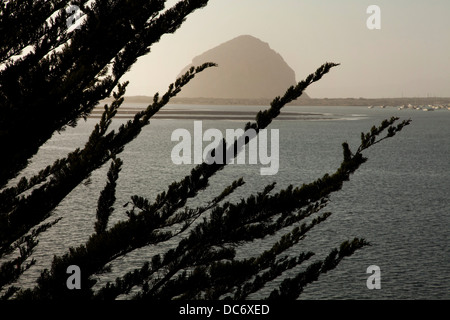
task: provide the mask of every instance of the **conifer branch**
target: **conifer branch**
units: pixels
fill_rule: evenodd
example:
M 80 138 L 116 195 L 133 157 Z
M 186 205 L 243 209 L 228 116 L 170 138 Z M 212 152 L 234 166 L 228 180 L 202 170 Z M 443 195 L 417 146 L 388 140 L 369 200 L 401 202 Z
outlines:
M 125 91 L 121 89 L 114 99 L 119 101 L 110 108 L 106 107 L 100 124 L 95 127 L 84 148 L 73 153 L 69 157 L 69 165 L 63 168 L 64 172 L 57 173 L 55 179 L 37 189 L 21 203 L 22 207 L 18 206 L 21 210 L 15 209 L 14 214 L 28 211 L 25 206 L 35 206 L 39 209 L 39 205 L 33 202 L 35 193 L 45 190 L 54 189 L 55 193 L 46 193 L 47 196 L 52 198 L 52 202 L 43 202 L 47 205 L 56 206 L 59 201 L 94 170 L 101 166 L 113 156 L 118 154 L 122 151 L 126 144 L 133 140 L 144 126 L 148 125 L 148 119 L 155 113 L 155 108 L 158 110 L 169 102 L 170 98 L 176 95 L 182 87 L 188 83 L 199 73 L 207 68 L 216 65 L 211 63 L 206 63 L 190 70 L 173 84 L 169 86 L 169 89 L 161 101 L 157 100 L 143 113 L 136 114 L 135 118 L 119 128 L 118 132 L 112 131 L 106 134 L 106 130 L 110 122 L 109 117 L 113 115 L 120 102 Z M 154 232 L 157 228 L 165 227 L 156 223 L 162 219 L 149 219 L 139 226 L 144 233 L 140 235 L 139 241 L 124 242 L 111 249 L 116 251 L 108 256 L 104 263 L 137 248 L 156 241 L 168 240 L 172 233 Z M 119 232 L 121 237 L 129 237 L 128 227 L 134 227 L 143 221 L 133 220 L 130 226 L 118 225 L 110 231 L 114 234 Z M 43 194 L 39 193 L 37 198 L 41 204 Z M 91 273 L 101 270 L 90 266 Z M 78 161 L 83 158 L 85 162 L 75 163 L 70 161 Z M 48 212 L 50 208 L 43 208 L 42 212 Z M 100 240 L 94 236 L 91 241 L 96 241 Z M 69 181 L 61 177 L 72 177 Z M 35 207 L 35 215 L 39 212 Z M 101 237 L 105 242 L 108 238 Z M 106 155 L 102 150 L 108 151 Z M 152 218 L 158 218 L 154 214 Z M 55 196 L 59 194 L 61 198 Z
M 135 201 L 134 205 L 142 210 L 144 215 L 147 212 L 151 213 L 165 206 L 172 207 L 176 207 L 176 203 L 183 204 L 189 198 L 196 196 L 199 191 L 207 187 L 210 176 L 211 177 L 229 163 L 228 161 L 223 161 L 223 164 L 214 163 L 210 164 L 203 163 L 192 169 L 191 173 L 179 182 L 175 182 L 170 185 L 167 191 L 161 193 L 156 197 L 156 201 L 151 205 L 145 199 L 136 196 L 132 199 L 140 201 Z M 278 116 L 281 109 L 286 104 L 299 97 L 309 85 L 318 80 L 333 67 L 339 65 L 334 63 L 326 63 L 318 68 L 315 73 L 309 75 L 305 80 L 300 82 L 295 86 L 290 87 L 282 98 L 278 97 L 272 101 L 270 109 L 258 112 L 255 123 L 246 123 L 245 130 L 252 128 L 258 130 L 266 128 L 274 118 Z M 238 151 L 238 140 L 236 140 L 232 146 L 232 158 L 236 158 Z M 227 144 L 223 143 L 218 148 L 223 148 Z M 244 140 L 243 147 L 249 142 Z M 229 154 L 225 150 L 224 155 Z
M 110 130 L 110 125 L 123 101 L 127 84 L 118 82 L 139 57 L 148 53 L 151 46 L 165 34 L 175 32 L 190 13 L 207 5 L 207 0 L 178 1 L 173 7 L 163 12 L 165 0 L 147 1 L 143 0 L 131 1 L 81 0 L 73 1 L 86 15 L 79 29 L 69 33 L 66 25 L 68 0 L 25 0 L 0 3 L 0 140 L 6 157 L 0 157 L 0 256 L 0 300 L 15 296 L 21 299 L 114 299 L 121 294 L 129 294 L 135 286 L 141 287 L 135 298 L 156 299 L 216 299 L 225 298 L 246 299 L 270 281 L 283 276 L 286 271 L 302 265 L 313 256 L 314 252 L 302 252 L 289 257 L 286 252 L 299 244 L 314 227 L 327 220 L 331 213 L 322 211 L 327 205 L 331 194 L 342 189 L 343 184 L 367 159 L 362 155 L 365 150 L 401 131 L 411 120 L 395 124 L 398 118 L 386 120 L 366 134 L 362 133 L 360 147 L 353 153 L 347 143 L 342 143 L 343 159 L 336 171 L 309 183 L 274 192 L 275 183 L 269 184 L 260 192 L 234 203 L 226 198 L 245 183 L 242 179 L 234 181 L 206 205 L 190 208 L 186 206 L 187 200 L 195 197 L 208 186 L 211 177 L 230 162 L 197 165 L 182 181 L 174 182 L 152 202 L 142 196 L 131 197 L 133 208 L 127 212 L 129 219 L 108 227 L 109 219 L 115 207 L 115 193 L 122 162 L 118 156 L 129 142 L 136 138 L 152 117 L 198 73 L 216 64 L 210 63 L 191 68 L 171 85 L 163 96 L 156 94 L 152 103 L 117 130 Z M 66 196 L 93 172 L 111 160 L 106 183 L 98 199 L 94 232 L 86 243 L 69 249 L 65 255 L 54 257 L 50 270 L 44 270 L 33 289 L 23 290 L 12 285 L 35 261 L 32 255 L 40 234 L 59 221 L 43 223 Z M 30 178 L 24 177 L 13 187 L 4 187 L 27 165 L 28 161 L 54 132 L 76 124 L 79 119 L 86 118 L 100 101 L 112 94 L 114 99 L 111 105 L 105 105 L 100 121 L 92 131 L 86 144 L 53 163 Z M 321 261 L 313 262 L 301 274 L 284 280 L 279 290 L 273 290 L 269 299 L 295 299 L 309 283 L 317 280 L 320 275 L 333 269 L 345 258 L 368 244 L 363 238 L 345 242 Z M 94 292 L 95 275 L 108 270 L 105 266 L 135 249 L 167 242 L 176 238 L 182 239 L 173 248 L 155 255 L 140 268 L 128 273 Z M 245 130 L 252 128 L 257 132 L 268 127 L 285 105 L 301 96 L 307 87 L 320 79 L 338 64 L 325 63 L 303 81 L 287 89 L 284 95 L 275 98 L 268 109 L 257 113 L 255 122 L 245 124 Z M 236 259 L 236 247 L 261 239 L 271 240 L 273 244 L 269 249 L 242 259 Z M 82 269 L 83 290 L 69 291 L 66 287 L 66 268 L 74 263 Z M 240 139 L 230 146 L 233 159 L 240 151 Z M 228 156 L 224 139 L 219 147 Z M 25 48 L 33 48 L 19 58 Z
M 166 288 L 159 291 L 155 288 L 143 293 L 138 297 L 154 297 L 165 292 L 169 294 L 169 288 L 174 288 L 174 284 L 187 288 L 189 283 L 189 293 L 185 298 L 199 297 L 199 291 L 206 290 L 209 298 L 216 298 L 232 288 L 217 283 L 211 284 L 213 278 L 218 282 L 217 277 L 203 275 L 199 283 L 208 284 L 212 287 L 199 287 L 197 293 L 191 286 L 198 282 L 201 271 L 206 265 L 219 265 L 211 259 L 204 265 L 198 265 L 199 269 L 192 274 L 196 281 L 192 281 L 191 275 L 183 273 L 176 279 L 169 281 L 170 277 L 182 271 L 186 263 L 187 256 L 194 257 L 192 262 L 198 264 L 199 258 L 195 253 L 199 251 L 206 252 L 217 246 L 223 247 L 226 243 L 233 244 L 265 237 L 275 232 L 300 221 L 314 213 L 318 212 L 326 205 L 329 194 L 341 189 L 343 182 L 348 180 L 350 175 L 366 160 L 359 152 L 352 154 L 347 144 L 343 143 L 344 157 L 342 164 L 333 175 L 326 175 L 310 184 L 297 188 L 290 187 L 273 196 L 269 196 L 268 192 L 272 189 L 273 185 L 267 186 L 264 192 L 255 197 L 251 197 L 237 205 L 226 203 L 221 207 L 213 208 L 210 218 L 195 227 L 188 238 L 182 240 L 176 250 L 170 252 L 164 261 L 170 268 L 163 281 L 159 282 L 158 288 L 163 286 L 164 282 L 173 283 Z M 259 268 L 246 276 L 250 277 L 264 270 L 266 265 L 272 265 L 271 269 L 263 273 L 263 278 L 259 277 L 253 285 L 248 284 L 245 290 L 239 288 L 234 297 L 243 297 L 253 292 L 259 286 L 277 276 L 287 268 L 291 268 L 302 262 L 304 258 L 274 261 L 275 257 L 286 249 L 286 237 L 296 236 L 289 241 L 291 247 L 297 242 L 312 228 L 329 217 L 330 213 L 326 213 L 315 219 L 309 226 L 303 225 L 299 228 L 294 228 L 291 235 L 287 235 L 274 245 L 271 252 L 262 254 L 257 264 Z M 323 273 L 330 269 L 344 257 L 353 253 L 359 246 L 343 246 L 338 257 L 326 259 L 322 268 L 316 270 L 316 264 L 311 265 L 308 270 L 307 283 L 315 281 L 318 277 L 309 275 L 312 271 Z M 298 214 L 288 214 L 300 207 L 307 205 L 306 210 L 300 210 Z M 268 221 L 279 213 L 284 213 L 272 223 Z M 229 265 L 229 273 L 235 275 L 236 271 Z M 354 242 L 366 245 L 364 241 L 359 241 Z M 267 256 L 272 256 L 268 261 Z M 144 283 L 144 278 L 139 280 Z
M 361 132 L 361 144 L 356 153 L 360 153 L 369 147 L 374 145 L 388 138 L 393 137 L 396 133 L 400 132 L 403 128 L 411 123 L 412 119 L 405 120 L 393 127 L 394 122 L 400 119 L 397 117 L 392 117 L 388 121 L 387 119 L 383 120 L 379 127 L 373 126 L 370 131 L 365 134 Z M 376 139 L 382 132 L 388 128 L 386 136 L 377 140 Z
M 3 48 L 0 43 L 1 59 L 8 59 L 12 53 L 7 53 L 10 47 L 17 53 L 29 43 L 34 45 L 35 50 L 7 65 L 6 69 L 0 71 L 0 102 L 2 109 L 0 116 L 0 141 L 6 153 L 15 157 L 0 157 L 0 166 L 5 169 L 0 172 L 0 188 L 4 185 L 27 165 L 27 162 L 52 135 L 54 131 L 63 130 L 67 125 L 75 126 L 80 118 L 87 117 L 99 101 L 109 96 L 123 75 L 139 57 L 148 53 L 150 46 L 159 41 L 163 34 L 176 32 L 188 15 L 207 4 L 207 0 L 181 1 L 161 15 L 165 1 L 146 1 L 142 0 L 129 2 L 117 1 L 94 1 L 92 7 L 84 6 L 88 1 L 75 1 L 86 12 L 86 18 L 80 29 L 67 35 L 65 30 L 68 16 L 64 8 L 70 1 L 40 1 L 13 2 L 1 11 L 23 14 L 26 18 L 4 15 L 0 17 L 0 28 L 5 28 L 8 38 L 2 38 L 7 42 Z M 60 14 L 48 25 L 46 21 L 54 12 Z M 32 17 L 32 22 L 28 28 L 27 24 Z M 105 70 L 111 70 L 105 77 Z M 41 88 L 32 91 L 28 88 Z M 10 30 L 17 31 L 15 35 Z M 61 46 L 57 51 L 55 46 Z
M 97 220 L 95 224 L 95 232 L 98 234 L 105 232 L 108 222 L 110 216 L 114 210 L 113 206 L 116 199 L 115 196 L 116 182 L 118 178 L 121 167 L 123 163 L 120 158 L 113 158 L 111 165 L 108 171 L 108 181 L 105 187 L 102 191 L 98 200 L 97 215 Z
M 102 299 L 106 297 L 115 298 L 119 295 L 128 293 L 132 286 L 141 285 L 147 281 L 170 261 L 166 259 L 165 263 L 161 263 L 158 254 L 153 258 L 151 269 L 147 262 L 140 270 L 138 269 L 128 273 L 121 278 L 117 278 L 115 284 L 107 283 L 107 285 L 101 288 L 95 296 L 97 298 L 102 297 Z M 165 217 L 165 224 L 160 226 L 166 228 L 170 226 L 175 226 L 176 224 L 183 223 L 182 228 L 172 234 L 171 238 L 175 237 L 186 230 L 205 212 L 215 207 L 224 199 L 232 193 L 239 187 L 243 185 L 244 181 L 240 178 L 224 189 L 221 194 L 214 198 L 207 206 L 194 209 L 190 209 L 186 208 L 185 212 L 180 212 L 172 216 Z M 135 221 L 136 217 L 135 215 L 129 213 L 133 221 Z
M 126 144 L 133 140 L 139 133 L 144 126 L 148 125 L 148 119 L 158 110 L 168 103 L 171 97 L 175 96 L 180 89 L 206 68 L 215 65 L 211 63 L 206 63 L 189 71 L 174 84 L 170 85 L 167 93 L 163 96 L 163 100 L 156 102 L 148 108 L 146 113 L 138 113 L 133 121 L 121 126 L 116 134 L 115 130 L 106 133 L 112 119 L 123 101 L 123 97 L 127 83 L 118 86 L 118 91 L 114 95 L 114 100 L 111 106 L 106 105 L 100 123 L 96 125 L 83 149 L 76 149 L 65 158 L 56 161 L 53 166 L 45 171 L 48 181 L 33 190 L 30 195 L 17 199 L 10 203 L 8 215 L 0 215 L 0 229 L 4 228 L 5 232 L 0 235 L 1 247 L 8 247 L 14 240 L 28 232 L 30 228 L 47 218 L 51 212 L 69 192 L 89 176 L 92 171 L 98 169 L 114 156 L 122 152 Z M 33 215 L 28 214 L 33 211 Z M 47 176 L 51 173 L 52 177 Z
M 7 261 L 3 261 L 0 267 L 0 289 L 1 289 L 15 282 L 27 270 L 35 264 L 36 260 L 33 258 L 30 262 L 26 262 L 33 252 L 38 243 L 37 237 L 59 221 L 62 218 L 58 218 L 51 222 L 45 223 L 34 229 L 29 233 L 31 234 L 22 237 L 9 247 L 1 247 L 0 257 L 5 257 L 9 254 L 13 254 L 16 250 L 20 254 L 14 258 L 8 257 Z M 20 289 L 12 286 L 1 296 L 0 294 L 0 300 L 8 298 Z
M 317 280 L 321 274 L 325 273 L 335 268 L 344 257 L 352 255 L 357 250 L 370 244 L 364 239 L 355 238 L 351 241 L 346 241 L 341 244 L 339 250 L 333 249 L 327 257 L 322 261 L 317 261 L 306 268 L 306 270 L 300 273 L 295 278 L 289 278 L 284 280 L 278 289 L 274 289 L 268 297 L 269 300 L 279 300 L 284 299 L 293 300 L 297 299 L 307 285 Z

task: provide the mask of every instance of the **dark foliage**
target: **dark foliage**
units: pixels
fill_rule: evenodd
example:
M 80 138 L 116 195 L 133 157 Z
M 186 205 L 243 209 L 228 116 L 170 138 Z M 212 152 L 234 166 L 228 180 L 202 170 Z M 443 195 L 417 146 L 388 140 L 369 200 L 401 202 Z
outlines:
M 343 184 L 367 160 L 361 152 L 377 143 L 396 134 L 411 121 L 398 122 L 397 118 L 388 119 L 361 136 L 361 144 L 353 154 L 347 143 L 343 143 L 343 159 L 336 171 L 312 182 L 273 193 L 275 183 L 262 187 L 260 192 L 236 203 L 228 202 L 226 198 L 245 183 L 243 179 L 235 180 L 207 205 L 194 208 L 185 207 L 187 202 L 209 186 L 209 179 L 228 164 L 199 164 L 182 181 L 174 182 L 152 202 L 144 197 L 136 195 L 129 200 L 132 208 L 127 211 L 128 219 L 109 226 L 109 219 L 115 207 L 117 181 L 123 164 L 119 156 L 129 142 L 136 138 L 152 117 L 197 74 L 216 64 L 207 63 L 189 70 L 173 84 L 163 96 L 155 95 L 153 103 L 115 131 L 110 129 L 111 122 L 124 99 L 127 83 L 119 83 L 121 76 L 165 34 L 174 32 L 191 12 L 206 5 L 208 1 L 181 1 L 163 12 L 165 1 L 98 0 L 87 6 L 88 1 L 71 1 L 86 14 L 79 29 L 68 32 L 66 7 L 70 1 L 26 1 L 2 2 L 0 10 L 0 144 L 2 151 L 0 158 L 0 295 L 5 299 L 113 299 L 133 291 L 132 297 L 140 299 L 245 299 L 289 270 L 305 266 L 294 278 L 287 278 L 267 296 L 271 299 L 296 299 L 307 284 L 317 280 L 320 275 L 334 269 L 342 259 L 369 244 L 363 238 L 346 241 L 323 260 L 306 265 L 315 253 L 302 251 L 292 257 L 284 252 L 300 243 L 311 229 L 325 221 L 332 213 L 323 211 L 332 193 L 340 190 Z M 50 270 L 43 270 L 33 289 L 16 288 L 13 283 L 35 263 L 32 255 L 40 234 L 60 220 L 52 218 L 52 213 L 66 196 L 95 171 L 110 163 L 105 185 L 99 196 L 93 233 L 86 243 L 70 249 L 64 256 L 54 257 Z M 103 114 L 84 147 L 76 149 L 30 178 L 23 177 L 15 184 L 8 183 L 28 165 L 28 161 L 53 134 L 86 118 L 99 101 L 111 95 L 115 100 L 109 105 L 105 105 Z M 107 271 L 108 264 L 134 250 L 167 241 L 177 236 L 181 239 L 176 247 L 151 257 L 142 267 L 126 274 L 98 288 L 94 288 L 96 275 Z M 325 63 L 303 81 L 289 88 L 283 96 L 274 98 L 269 109 L 257 113 L 255 122 L 246 124 L 245 129 L 253 128 L 258 132 L 268 126 L 286 104 L 298 98 L 308 86 L 319 80 L 337 64 Z M 236 247 L 269 237 L 275 239 L 271 248 L 254 256 L 243 259 L 236 258 Z M 68 290 L 66 286 L 68 265 L 78 265 L 82 271 L 82 290 Z M 239 151 L 237 140 L 232 150 L 235 157 Z

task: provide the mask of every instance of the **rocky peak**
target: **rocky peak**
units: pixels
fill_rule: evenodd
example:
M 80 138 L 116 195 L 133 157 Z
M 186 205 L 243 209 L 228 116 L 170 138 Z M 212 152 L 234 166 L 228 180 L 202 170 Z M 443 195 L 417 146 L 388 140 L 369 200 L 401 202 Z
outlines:
M 185 67 L 180 74 L 186 72 L 189 67 L 199 65 L 205 62 L 217 62 L 218 67 L 207 69 L 197 76 L 180 92 L 179 97 L 194 98 L 249 99 L 273 98 L 284 93 L 289 86 L 296 84 L 295 73 L 278 53 L 270 48 L 269 44 L 249 35 L 242 35 L 219 45 L 194 58 L 191 64 Z M 306 97 L 305 93 L 302 97 Z

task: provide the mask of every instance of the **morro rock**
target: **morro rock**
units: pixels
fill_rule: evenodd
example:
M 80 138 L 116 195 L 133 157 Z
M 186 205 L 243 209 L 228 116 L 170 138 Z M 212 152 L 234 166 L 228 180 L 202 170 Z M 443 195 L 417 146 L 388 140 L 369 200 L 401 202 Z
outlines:
M 191 64 L 185 67 L 180 74 L 186 72 L 192 65 L 196 66 L 206 62 L 216 62 L 219 67 L 208 68 L 198 75 L 187 85 L 182 89 L 178 96 L 186 98 L 207 98 L 230 99 L 271 99 L 284 93 L 288 87 L 296 84 L 295 73 L 278 53 L 271 49 L 268 44 L 252 36 L 243 35 L 226 42 L 194 58 Z M 305 93 L 302 97 L 306 98 Z

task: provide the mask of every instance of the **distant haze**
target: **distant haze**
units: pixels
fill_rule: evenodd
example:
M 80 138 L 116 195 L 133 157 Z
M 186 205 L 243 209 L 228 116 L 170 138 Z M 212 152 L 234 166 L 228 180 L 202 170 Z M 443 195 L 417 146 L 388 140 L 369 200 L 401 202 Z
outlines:
M 307 92 L 311 98 L 344 98 L 413 97 L 450 96 L 450 0 L 395 0 L 360 1 L 352 0 L 301 0 L 211 0 L 205 8 L 194 12 L 175 33 L 163 36 L 160 42 L 154 45 L 147 56 L 140 58 L 123 80 L 131 80 L 126 95 L 152 95 L 156 92 L 163 93 L 184 67 L 190 64 L 195 57 L 229 40 L 245 34 L 251 35 L 265 42 L 282 57 L 295 73 L 297 82 L 301 80 L 326 61 L 341 63 L 321 80 L 308 88 Z M 365 24 L 369 16 L 366 11 L 370 4 L 377 4 L 381 10 L 381 30 L 369 30 Z M 172 6 L 178 0 L 168 0 L 167 7 Z

